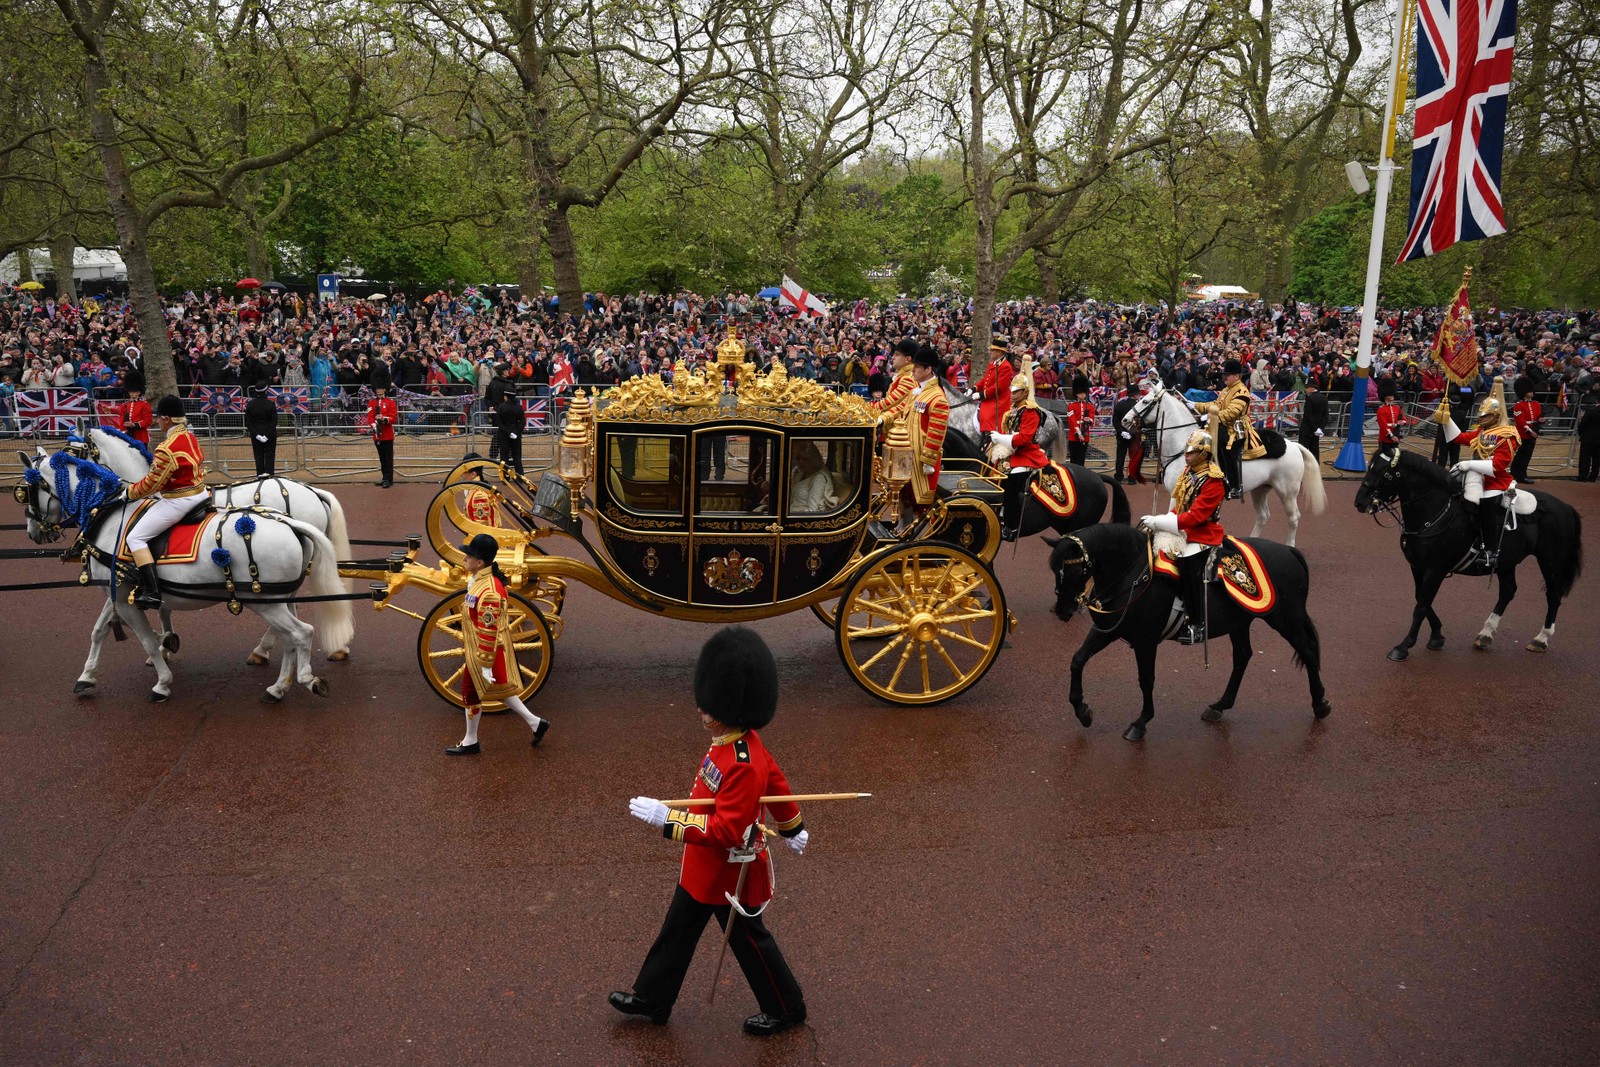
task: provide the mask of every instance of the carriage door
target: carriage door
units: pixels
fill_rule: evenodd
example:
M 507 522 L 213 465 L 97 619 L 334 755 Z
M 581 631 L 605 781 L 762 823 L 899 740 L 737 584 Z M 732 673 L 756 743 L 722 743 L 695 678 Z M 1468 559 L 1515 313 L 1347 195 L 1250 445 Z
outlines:
M 759 427 L 723 427 L 698 430 L 693 437 L 695 475 L 691 522 L 690 602 L 710 606 L 749 606 L 775 602 L 780 522 L 775 502 L 782 500 L 781 436 Z

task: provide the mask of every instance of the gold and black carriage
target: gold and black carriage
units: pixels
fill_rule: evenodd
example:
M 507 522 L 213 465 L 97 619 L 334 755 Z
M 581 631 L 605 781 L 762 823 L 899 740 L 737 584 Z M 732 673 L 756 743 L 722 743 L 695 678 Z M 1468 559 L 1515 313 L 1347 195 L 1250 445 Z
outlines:
M 787 376 L 781 366 L 758 375 L 731 330 L 709 375 L 679 370 L 668 383 L 659 376 L 636 377 L 596 399 L 578 393 L 556 448 L 555 463 L 536 483 L 487 460 L 456 467 L 428 509 L 427 526 L 439 566 L 416 563 L 417 545 L 365 576 L 383 579 L 372 590 L 379 608 L 393 607 L 397 591 L 419 585 L 442 598 L 421 620 L 418 654 L 425 677 L 442 698 L 460 704 L 463 540 L 483 531 L 496 536 L 515 607 L 511 614 L 526 700 L 548 676 L 568 581 L 577 581 L 617 600 L 669 618 L 708 622 L 752 621 L 808 607 L 833 629 L 840 658 L 856 683 L 883 700 L 926 705 L 952 698 L 983 678 L 1014 622 L 990 565 L 999 543 L 999 522 L 990 504 L 976 495 L 947 494 L 920 516 L 902 510 L 901 495 L 915 460 L 902 428 L 891 428 L 880 449 L 877 417 L 866 403 Z M 469 515 L 464 498 L 474 488 L 492 491 L 498 513 L 491 524 Z

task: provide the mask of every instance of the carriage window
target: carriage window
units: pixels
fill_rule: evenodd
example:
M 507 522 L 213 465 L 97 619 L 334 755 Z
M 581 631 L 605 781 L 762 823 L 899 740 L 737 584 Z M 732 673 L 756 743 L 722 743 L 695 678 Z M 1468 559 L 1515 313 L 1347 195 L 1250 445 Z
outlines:
M 716 431 L 697 435 L 695 439 L 698 495 L 697 513 L 769 514 L 773 512 L 771 495 L 777 469 L 778 441 L 775 435 L 737 431 Z
M 790 451 L 791 468 L 789 474 L 789 514 L 820 514 L 834 511 L 852 498 L 863 479 L 861 441 L 799 438 L 792 441 Z
M 608 438 L 608 483 L 612 494 L 618 503 L 634 512 L 683 514 L 684 439 L 679 437 L 615 434 Z

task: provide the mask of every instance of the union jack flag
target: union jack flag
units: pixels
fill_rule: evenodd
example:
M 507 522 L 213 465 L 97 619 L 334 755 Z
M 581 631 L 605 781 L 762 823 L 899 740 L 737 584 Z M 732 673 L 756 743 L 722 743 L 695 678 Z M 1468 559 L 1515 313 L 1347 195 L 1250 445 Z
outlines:
M 268 395 L 273 401 L 278 412 L 282 414 L 310 414 L 309 387 L 288 387 L 286 388 L 269 388 Z
M 1283 431 L 1298 427 L 1301 407 L 1299 395 L 1291 391 L 1268 391 L 1251 393 L 1250 413 L 1252 421 L 1259 428 Z
M 527 419 L 526 425 L 528 429 L 546 428 L 548 424 L 548 399 L 539 397 L 521 397 L 521 403 Z
M 1516 0 L 1419 0 L 1418 13 L 1415 130 L 1408 232 L 1397 263 L 1436 254 L 1456 243 L 1505 233 L 1506 227 L 1500 184 L 1506 114 L 1515 34 Z
M 16 412 L 22 432 L 45 436 L 64 435 L 75 431 L 77 420 L 87 418 L 90 412 L 87 392 L 80 389 L 48 389 L 23 391 L 15 394 Z
M 238 413 L 243 411 L 244 405 L 243 392 L 241 388 L 228 386 L 218 387 L 201 385 L 196 387 L 193 398 L 199 402 L 201 412 L 209 414 Z

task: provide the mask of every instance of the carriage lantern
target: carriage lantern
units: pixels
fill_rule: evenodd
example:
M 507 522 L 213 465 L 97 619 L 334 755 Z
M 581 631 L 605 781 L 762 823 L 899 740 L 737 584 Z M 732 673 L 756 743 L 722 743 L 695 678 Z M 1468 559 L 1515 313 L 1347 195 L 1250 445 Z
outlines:
M 898 521 L 902 489 L 912 480 L 916 459 L 912 444 L 903 424 L 895 423 L 887 433 L 884 444 L 885 476 L 889 488 L 887 518 L 891 524 Z
M 573 517 L 577 517 L 579 502 L 583 499 L 584 491 L 589 475 L 590 418 L 592 413 L 592 401 L 581 388 L 576 394 L 569 410 L 567 423 L 557 450 L 557 466 L 559 475 L 569 488 L 572 501 Z

